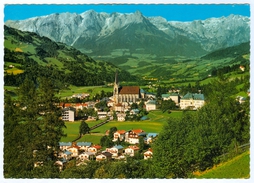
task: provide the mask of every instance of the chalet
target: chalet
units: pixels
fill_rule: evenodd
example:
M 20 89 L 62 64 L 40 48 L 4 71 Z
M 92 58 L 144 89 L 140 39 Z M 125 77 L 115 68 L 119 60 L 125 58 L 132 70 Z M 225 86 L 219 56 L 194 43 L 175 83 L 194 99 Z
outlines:
M 145 152 L 144 153 L 144 159 L 146 160 L 152 158 L 153 154 L 152 149 L 150 148 Z
M 67 150 L 70 146 L 71 148 L 72 143 L 70 142 L 59 142 L 59 146 L 60 150 L 65 151 L 63 150 Z
M 80 148 L 79 145 L 78 147 L 76 143 L 72 143 L 72 146 L 67 149 L 68 151 L 72 153 L 71 156 L 76 158 L 77 157 L 79 153 Z
M 88 148 L 91 147 L 92 143 L 90 142 L 77 142 L 77 146 L 78 146 L 80 151 L 88 151 Z
M 64 150 L 64 151 L 59 153 L 59 157 L 62 159 L 65 159 L 67 161 L 71 159 L 72 157 L 72 152 L 68 151 L 69 150 Z
M 137 144 L 139 143 L 139 139 L 141 136 L 145 137 L 146 135 L 146 134 L 143 130 L 139 129 L 134 129 L 136 130 L 130 130 L 125 133 L 125 141 L 131 144 Z
M 187 94 L 183 96 L 184 97 L 180 99 L 180 108 L 183 109 L 188 109 L 197 110 L 197 109 L 202 107 L 205 103 L 204 96 L 203 94 L 199 94 L 195 93 L 196 94 L 191 93 L 187 93 Z
M 123 141 L 125 136 L 125 132 L 127 131 L 123 130 L 117 130 L 113 135 L 113 140 L 111 140 L 115 142 L 119 139 L 121 141 Z
M 96 161 L 106 161 L 104 160 L 110 161 L 112 158 L 112 154 L 109 152 L 104 152 L 96 156 Z
M 92 152 L 96 154 L 98 154 L 101 149 L 101 146 L 99 145 L 95 145 L 93 146 L 88 148 L 88 152 Z
M 125 155 L 133 157 L 139 150 L 139 147 L 135 145 L 134 146 L 130 146 L 124 150 L 124 153 Z
M 95 153 L 91 152 L 84 152 L 80 154 L 79 154 L 77 158 L 77 160 L 84 161 L 88 161 L 96 159 L 95 158 Z
M 106 152 L 110 152 L 112 154 L 112 158 L 116 158 L 123 153 L 123 146 L 119 145 L 116 145 L 110 148 L 106 148 Z
M 144 139 L 146 143 L 147 144 L 151 144 L 153 142 L 155 142 L 153 141 L 157 138 L 158 134 L 159 133 L 148 133 L 145 139 Z

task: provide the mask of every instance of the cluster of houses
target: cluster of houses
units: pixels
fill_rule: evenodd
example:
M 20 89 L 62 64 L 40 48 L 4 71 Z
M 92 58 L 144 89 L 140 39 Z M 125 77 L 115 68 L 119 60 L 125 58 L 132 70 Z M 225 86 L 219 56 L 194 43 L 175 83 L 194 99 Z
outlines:
M 92 108 L 96 111 L 97 115 L 97 117 L 88 116 L 90 117 L 87 119 L 95 120 L 96 118 L 100 119 L 107 118 L 112 120 L 113 118 L 113 111 L 115 111 L 117 116 L 117 121 L 125 121 L 127 113 L 132 116 L 134 115 L 138 115 L 140 111 L 138 110 L 140 109 L 131 109 L 131 105 L 133 102 L 128 101 L 124 101 L 120 103 L 115 103 L 115 102 L 112 98 L 108 98 L 107 105 L 110 110 L 111 111 L 101 111 L 95 107 L 96 102 L 91 102 L 93 101 L 82 103 L 61 103 L 59 107 L 63 108 L 62 109 L 62 119 L 65 121 L 71 121 L 71 122 L 75 121 L 75 118 L 78 110 L 82 110 L 85 108 Z M 186 109 L 196 110 L 201 107 L 205 104 L 204 95 L 199 93 L 200 94 L 194 93 L 188 93 L 182 97 L 177 93 L 170 93 L 166 94 L 162 94 L 162 97 L 161 95 L 162 100 L 171 100 L 175 102 L 176 106 L 183 110 Z M 157 108 L 157 101 L 155 100 L 155 96 L 153 96 L 154 98 L 150 98 L 144 101 L 144 106 L 143 106 L 146 111 L 150 111 L 158 109 Z M 136 99 L 135 103 L 139 104 L 140 100 Z
M 116 73 L 114 85 L 113 90 L 113 96 L 107 99 L 107 105 L 110 110 L 108 111 L 101 111 L 95 107 L 96 102 L 76 103 L 77 104 L 65 103 L 61 103 L 59 106 L 63 108 L 62 117 L 64 121 L 75 121 L 76 112 L 78 109 L 82 110 L 85 108 L 93 108 L 97 113 L 98 119 L 106 118 L 113 119 L 113 111 L 115 111 L 117 115 L 117 121 L 125 121 L 127 112 L 130 115 L 137 115 L 140 111 L 137 109 L 131 109 L 131 104 L 135 103 L 139 104 L 142 101 L 144 101 L 144 105 L 143 108 L 147 111 L 157 110 L 157 103 L 155 94 L 146 91 L 142 89 L 138 86 L 121 86 L 118 79 L 117 73 Z M 192 110 L 196 110 L 202 107 L 205 103 L 204 95 L 200 93 L 187 93 L 186 95 L 182 96 L 179 95 L 179 90 L 172 91 L 168 91 L 171 93 L 163 94 L 161 95 L 162 100 L 171 100 L 175 102 L 176 106 L 183 110 L 188 109 Z M 72 97 L 85 97 L 89 96 L 89 94 L 77 94 Z M 96 117 L 89 117 L 94 119 Z
M 55 163 L 61 170 L 68 161 L 72 159 L 76 159 L 76 165 L 78 166 L 84 164 L 88 161 L 94 160 L 96 161 L 109 160 L 107 161 L 114 160 L 126 160 L 126 157 L 133 157 L 140 149 L 138 146 L 141 135 L 142 136 L 146 144 L 151 144 L 157 137 L 159 133 L 148 133 L 148 134 L 141 129 L 136 129 L 127 131 L 123 130 L 117 130 L 113 135 L 113 142 L 122 141 L 128 142 L 129 146 L 125 148 L 121 145 L 116 145 L 112 147 L 102 150 L 102 148 L 99 144 L 94 145 L 90 142 L 59 142 L 60 151 L 58 154 L 58 158 L 59 160 Z M 144 159 L 152 158 L 153 153 L 151 148 L 143 153 Z

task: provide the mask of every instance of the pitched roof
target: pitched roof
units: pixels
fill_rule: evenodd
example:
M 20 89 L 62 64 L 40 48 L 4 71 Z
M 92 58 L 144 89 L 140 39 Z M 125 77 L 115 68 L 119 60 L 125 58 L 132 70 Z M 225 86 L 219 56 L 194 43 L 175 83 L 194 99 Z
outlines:
M 107 157 L 111 157 L 113 155 L 109 152 L 103 152 L 102 154 L 106 156 Z
M 128 148 L 135 150 L 139 150 L 139 147 L 135 145 L 133 146 L 129 146 Z
M 201 94 L 193 93 L 195 94 L 191 93 L 188 92 L 182 99 L 186 99 L 189 100 L 187 99 L 200 100 L 204 100 L 204 96 L 205 95 Z
M 93 144 L 90 142 L 77 142 L 77 146 L 91 146 Z
M 72 153 L 72 152 L 66 150 L 64 153 L 64 154 L 69 155 L 73 154 Z
M 93 147 L 97 149 L 101 149 L 101 146 L 99 145 L 94 145 Z
M 154 137 L 158 136 L 158 133 L 148 133 L 147 135 L 148 139 L 150 137 Z
M 162 94 L 162 96 L 161 94 L 162 98 L 166 98 L 170 97 L 170 94 Z
M 135 132 L 134 133 L 138 134 L 142 132 L 145 132 L 141 129 L 135 129 L 131 131 Z
M 141 89 L 137 86 L 124 86 L 119 89 L 119 94 L 139 94 L 140 90 Z
M 59 146 L 71 146 L 73 144 L 70 142 L 59 142 Z
M 150 100 L 145 104 L 148 105 L 156 105 L 156 101 L 154 100 Z
M 125 134 L 126 131 L 124 130 L 117 130 L 117 133 L 121 134 Z
M 122 149 L 123 149 L 123 146 L 119 145 L 115 145 L 114 148 L 119 149 L 117 150 Z

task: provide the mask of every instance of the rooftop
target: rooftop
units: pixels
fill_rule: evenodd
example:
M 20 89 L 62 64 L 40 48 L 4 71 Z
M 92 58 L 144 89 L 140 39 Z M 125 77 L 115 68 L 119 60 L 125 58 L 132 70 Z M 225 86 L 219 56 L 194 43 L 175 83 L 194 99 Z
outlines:
M 202 94 L 198 94 L 196 93 L 192 94 L 194 93 L 189 93 L 189 92 L 185 95 L 184 96 L 182 99 L 187 99 L 200 100 L 204 100 L 204 95 Z
M 137 86 L 124 86 L 119 89 L 119 94 L 139 94 L 140 90 L 141 89 Z

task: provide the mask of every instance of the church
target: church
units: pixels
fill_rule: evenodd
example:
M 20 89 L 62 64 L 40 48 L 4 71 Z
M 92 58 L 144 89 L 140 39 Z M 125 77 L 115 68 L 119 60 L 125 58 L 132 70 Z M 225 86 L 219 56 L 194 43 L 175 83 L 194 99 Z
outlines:
M 118 79 L 118 75 L 116 71 L 114 86 L 113 91 L 113 97 L 114 103 L 115 105 L 121 103 L 125 102 L 130 103 L 134 103 L 138 101 L 138 99 L 143 98 L 144 98 L 144 94 L 140 88 L 139 86 L 120 86 L 119 80 Z

